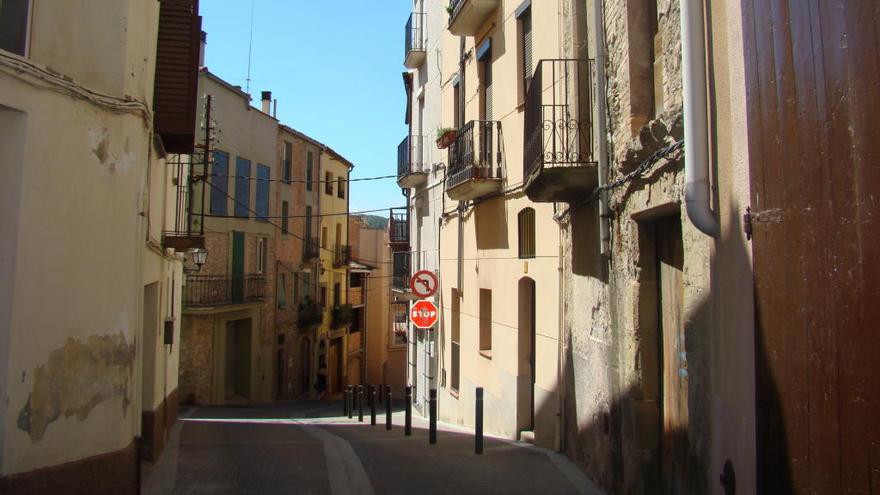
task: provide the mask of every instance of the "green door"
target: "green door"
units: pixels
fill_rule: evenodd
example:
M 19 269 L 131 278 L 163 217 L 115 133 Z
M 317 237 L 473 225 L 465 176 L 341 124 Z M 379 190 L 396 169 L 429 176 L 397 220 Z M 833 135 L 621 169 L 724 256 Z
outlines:
M 244 232 L 233 232 L 232 267 L 231 296 L 233 303 L 239 303 L 243 301 L 244 291 Z

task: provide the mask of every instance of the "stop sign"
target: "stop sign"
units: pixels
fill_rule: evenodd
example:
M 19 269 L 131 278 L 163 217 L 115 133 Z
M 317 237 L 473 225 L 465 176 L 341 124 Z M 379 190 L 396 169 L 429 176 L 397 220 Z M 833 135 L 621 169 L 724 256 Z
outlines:
M 425 300 L 418 300 L 412 307 L 410 311 L 410 320 L 417 328 L 426 329 L 433 327 L 437 321 L 438 317 L 438 311 L 436 305 L 432 302 Z

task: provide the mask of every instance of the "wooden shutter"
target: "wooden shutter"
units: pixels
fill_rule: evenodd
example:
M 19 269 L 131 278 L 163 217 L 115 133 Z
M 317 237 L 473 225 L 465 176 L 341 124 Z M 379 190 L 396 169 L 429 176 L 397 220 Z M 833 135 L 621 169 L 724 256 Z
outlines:
M 240 217 L 248 218 L 250 209 L 249 197 L 250 183 L 250 161 L 237 156 L 236 163 L 235 194 L 234 193 L 235 201 L 234 212 L 235 216 Z
M 268 166 L 259 164 L 257 166 L 257 179 L 255 187 L 256 191 L 256 204 L 255 206 L 257 219 L 267 221 L 269 213 L 269 200 L 270 178 L 270 170 Z
M 306 182 L 306 189 L 310 191 L 313 189 L 313 154 L 310 150 L 307 154 L 307 159 Z
M 154 130 L 161 138 L 166 151 L 176 153 L 189 153 L 193 150 L 196 121 L 197 85 L 201 24 L 201 19 L 198 14 L 198 0 L 162 0 L 160 7 L 153 103 L 154 113 Z
M 527 90 L 533 74 L 533 44 L 531 11 L 530 10 L 522 16 L 523 44 L 523 75 L 525 83 L 524 89 Z
M 286 201 L 282 201 L 282 234 L 289 234 L 289 217 L 288 219 L 289 211 L 289 203 Z
M 216 215 L 227 215 L 229 171 L 229 156 L 226 152 L 213 151 L 212 175 L 210 179 L 210 213 Z

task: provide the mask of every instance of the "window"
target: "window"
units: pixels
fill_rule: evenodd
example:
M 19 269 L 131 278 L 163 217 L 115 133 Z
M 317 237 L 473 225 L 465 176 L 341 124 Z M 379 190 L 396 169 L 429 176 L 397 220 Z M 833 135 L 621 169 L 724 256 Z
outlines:
M 264 222 L 268 221 L 269 209 L 270 171 L 270 169 L 267 165 L 257 164 L 257 173 L 255 189 L 256 189 L 256 203 L 255 207 L 257 219 Z
M 651 44 L 651 62 L 653 89 L 653 102 L 652 115 L 655 119 L 662 114 L 664 109 L 663 104 L 664 97 L 663 78 L 664 67 L 663 62 L 663 51 L 662 36 L 659 31 L 658 10 L 657 0 L 648 0 L 649 41 Z
M 229 156 L 226 152 L 216 151 L 213 152 L 212 169 L 212 175 L 210 178 L 210 213 L 214 215 L 219 215 L 223 216 L 227 215 L 227 205 L 229 197 L 228 193 L 229 173 Z
M 250 206 L 249 202 L 250 188 L 250 161 L 241 157 L 237 157 L 236 162 L 235 193 L 235 202 L 234 213 L 236 217 L 249 218 Z
M 363 286 L 362 280 L 364 275 L 360 273 L 351 273 L 349 279 L 349 288 L 359 288 Z
M 519 259 L 535 258 L 535 211 L 531 208 L 524 208 L 518 215 L 519 247 Z
M 343 198 L 344 200 L 345 196 L 344 179 L 340 176 L 337 180 L 337 194 L 338 198 Z
M 459 291 L 453 288 L 451 296 L 451 373 L 450 388 L 457 392 L 460 386 L 460 298 Z
M 333 284 L 333 307 L 337 307 L 342 304 L 341 295 L 341 284 L 337 282 Z
M 532 22 L 530 2 L 519 8 L 523 9 L 517 11 L 517 15 L 520 25 L 521 39 L 520 37 L 522 64 L 521 96 L 524 97 L 533 76 L 533 49 Z
M 278 284 L 276 296 L 277 300 L 277 305 L 278 309 L 285 309 L 287 305 L 286 295 L 287 291 L 287 287 L 286 274 L 281 273 L 278 279 Z
M 0 3 L 0 48 L 18 55 L 25 56 L 28 31 L 28 21 L 30 6 L 29 0 L 2 0 Z
M 322 226 L 321 239 L 321 248 L 327 248 L 327 241 L 328 231 L 326 226 L 324 226 L 323 228 Z
M 268 243 L 266 238 L 262 237 L 257 237 L 256 242 L 256 265 L 255 270 L 257 274 L 262 274 L 266 273 L 268 252 Z
M 325 175 L 325 194 L 330 195 L 334 194 L 333 193 L 333 176 L 332 172 L 326 172 Z
M 281 229 L 283 234 L 289 234 L 289 205 L 288 201 L 282 201 L 282 210 Z
M 488 289 L 480 289 L 479 308 L 479 347 L 480 353 L 487 357 L 491 357 L 492 341 L 492 291 Z
M 312 226 L 313 222 L 312 219 L 313 211 L 311 206 L 306 206 L 304 231 L 306 242 L 311 242 L 312 230 Z
M 481 74 L 481 88 L 480 95 L 481 99 L 480 112 L 480 120 L 492 120 L 493 110 L 493 102 L 492 69 L 491 38 L 487 38 L 477 49 L 477 60 L 480 64 Z
M 307 155 L 306 180 L 306 188 L 309 192 L 313 190 L 313 152 L 308 150 Z
M 285 182 L 291 182 L 292 178 L 292 143 L 288 142 L 284 142 L 283 171 L 283 178 Z

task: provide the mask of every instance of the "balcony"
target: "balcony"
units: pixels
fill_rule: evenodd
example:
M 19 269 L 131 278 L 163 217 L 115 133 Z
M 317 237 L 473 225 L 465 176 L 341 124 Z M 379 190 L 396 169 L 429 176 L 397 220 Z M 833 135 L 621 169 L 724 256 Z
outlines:
M 479 30 L 486 22 L 502 2 L 499 0 L 450 0 L 449 9 L 451 10 L 448 28 L 452 34 L 460 36 L 475 36 Z
M 349 325 L 354 322 L 354 310 L 350 304 L 344 304 L 331 309 L 331 328 L 340 328 Z
M 320 324 L 323 319 L 323 313 L 321 305 L 308 297 L 298 305 L 298 318 L 297 322 L 300 330 L 305 330 Z
M 408 208 L 391 208 L 389 218 L 389 244 L 392 252 L 408 251 L 410 246 L 409 241 L 409 227 Z
M 303 261 L 306 262 L 312 261 L 320 257 L 320 247 L 319 240 L 314 237 L 307 237 L 303 239 Z
M 405 57 L 404 66 L 411 69 L 417 69 L 424 61 L 426 57 L 425 42 L 425 13 L 412 13 L 405 27 Z
M 424 140 L 423 136 L 417 136 L 413 135 L 405 138 L 398 147 L 398 170 L 397 179 L 398 185 L 402 188 L 414 188 L 423 185 L 427 180 L 427 174 L 423 166 L 423 160 Z
M 591 61 L 581 60 L 540 60 L 526 95 L 524 122 L 524 190 L 529 199 L 536 202 L 572 202 L 585 198 L 598 183 L 597 165 L 593 151 L 593 124 L 592 113 L 594 98 Z
M 455 141 L 449 148 L 449 166 L 446 185 L 446 193 L 453 201 L 466 201 L 499 192 L 502 186 L 503 169 L 502 162 L 501 123 L 496 121 L 471 121 L 459 130 Z
M 339 268 L 344 267 L 349 265 L 351 261 L 351 246 L 345 245 L 337 245 L 334 250 L 334 254 L 333 263 L 334 268 Z
M 410 269 L 410 252 L 396 252 L 392 254 L 392 290 L 399 292 L 409 292 L 409 281 L 411 276 Z
M 239 277 L 220 275 L 187 275 L 182 295 L 183 305 L 187 307 L 210 307 L 262 301 L 265 297 L 266 279 L 265 275 L 259 274 L 253 274 Z

